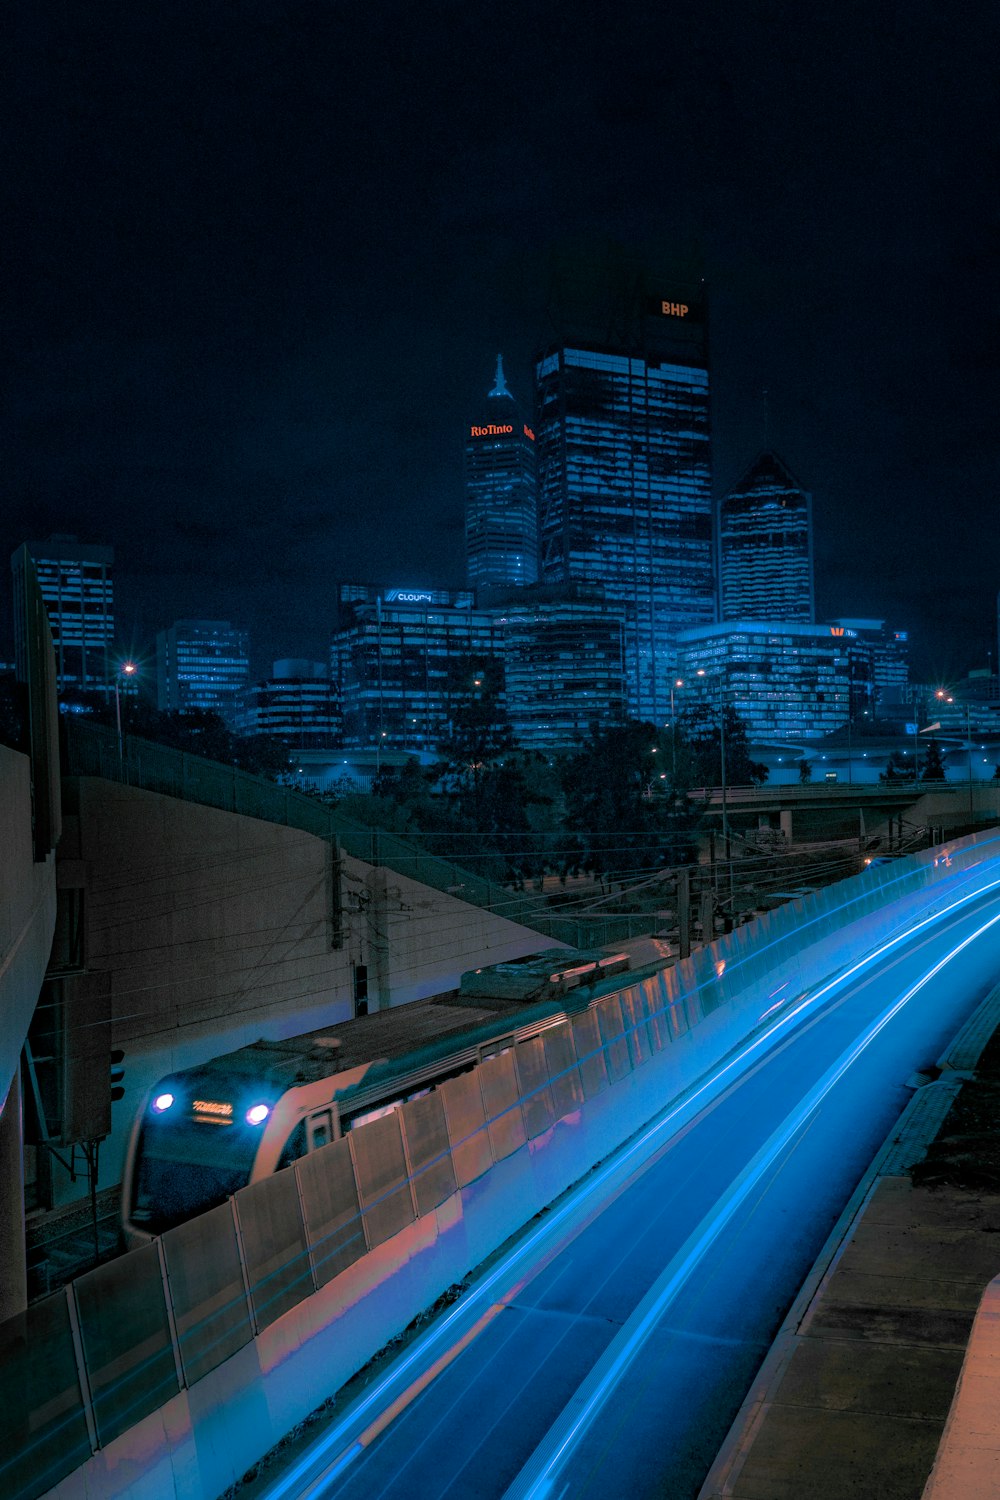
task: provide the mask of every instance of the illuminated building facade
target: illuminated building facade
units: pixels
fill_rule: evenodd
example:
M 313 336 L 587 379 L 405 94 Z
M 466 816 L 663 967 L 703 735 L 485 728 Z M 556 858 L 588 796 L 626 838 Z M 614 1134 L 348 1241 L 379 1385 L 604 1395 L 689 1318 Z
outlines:
M 341 720 L 336 684 L 331 682 L 328 669 L 323 663 L 297 659 L 284 659 L 274 662 L 271 678 L 247 688 L 240 724 L 242 733 L 263 735 L 279 741 L 290 749 L 326 749 L 340 744 Z
M 872 700 L 872 654 L 869 646 L 839 626 L 744 621 L 723 623 L 679 636 L 678 671 L 684 680 L 685 707 L 701 702 L 717 711 L 721 703 L 730 707 L 747 723 L 750 739 L 757 744 L 778 744 L 801 739 L 817 739 L 858 720 Z
M 572 584 L 553 586 L 541 585 L 511 593 L 492 609 L 502 645 L 506 682 L 507 709 L 516 742 L 520 748 L 544 751 L 575 746 L 593 725 L 603 729 L 624 719 L 626 702 L 622 618 L 605 606 L 603 589 L 597 585 Z
M 358 749 L 373 747 L 419 753 L 432 752 L 448 737 L 455 705 L 474 692 L 473 666 L 498 660 L 503 642 L 491 613 L 474 607 L 474 595 L 467 591 L 394 589 L 383 592 L 360 585 L 343 585 L 340 590 L 341 624 L 334 636 L 331 653 L 332 677 L 338 686 L 345 748 Z
M 908 632 L 889 629 L 884 620 L 861 618 L 840 618 L 831 623 L 844 629 L 850 637 L 865 644 L 871 651 L 873 681 L 873 707 L 876 713 L 887 713 L 909 701 L 909 655 Z
M 235 725 L 249 680 L 249 640 L 246 632 L 235 628 L 227 621 L 205 620 L 180 620 L 157 636 L 157 701 L 159 710 L 186 712 L 203 711 L 216 713 L 229 725 Z
M 776 454 L 764 451 L 737 484 L 723 497 L 719 509 L 719 568 L 722 620 L 757 620 L 811 623 L 815 619 L 811 499 Z
M 703 289 L 670 293 L 652 288 L 642 271 L 619 271 L 580 292 L 575 283 L 552 314 L 564 334 L 537 359 L 536 375 L 541 575 L 545 582 L 589 581 L 603 586 L 609 607 L 622 613 L 628 707 L 631 715 L 656 723 L 666 720 L 679 632 L 712 622 L 715 615 L 706 314 Z
M 113 549 L 109 546 L 83 544 L 74 536 L 53 535 L 45 542 L 28 544 L 46 609 L 55 649 L 58 692 L 75 689 L 106 694 L 112 690 L 116 665 L 114 659 Z
M 534 432 L 506 385 L 501 356 L 497 359 L 496 379 L 482 410 L 468 426 L 465 450 L 465 481 L 467 576 L 470 587 L 524 585 L 536 582 L 538 572 L 537 494 Z

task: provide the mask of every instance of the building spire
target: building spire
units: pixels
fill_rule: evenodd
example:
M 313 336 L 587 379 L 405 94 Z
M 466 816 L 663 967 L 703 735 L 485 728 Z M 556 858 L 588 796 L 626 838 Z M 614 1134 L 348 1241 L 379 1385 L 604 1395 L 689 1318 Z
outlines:
M 489 393 L 489 397 L 498 397 L 505 396 L 510 397 L 511 394 L 506 385 L 503 368 L 502 354 L 498 354 L 497 359 L 494 387 Z

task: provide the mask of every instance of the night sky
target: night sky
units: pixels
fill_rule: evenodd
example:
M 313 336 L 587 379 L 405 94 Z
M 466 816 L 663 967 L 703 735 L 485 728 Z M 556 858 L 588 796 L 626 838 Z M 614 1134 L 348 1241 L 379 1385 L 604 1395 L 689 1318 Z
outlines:
M 258 672 L 278 655 L 326 655 L 337 580 L 462 586 L 462 450 L 465 422 L 488 387 L 499 348 L 516 394 L 530 401 L 531 357 L 548 336 L 544 293 L 553 249 L 612 241 L 705 268 L 712 304 L 716 489 L 733 482 L 762 446 L 762 388 L 769 390 L 770 440 L 814 497 L 819 614 L 877 615 L 912 632 L 917 673 L 946 681 L 996 652 L 998 416 L 997 213 L 1000 13 L 992 2 L 762 0 L 675 4 L 403 3 L 46 0 L 8 8 L 6 83 L 3 552 L 56 530 L 114 544 L 122 645 L 139 650 L 176 617 L 227 617 L 251 630 Z M 8 587 L 0 651 L 9 652 Z

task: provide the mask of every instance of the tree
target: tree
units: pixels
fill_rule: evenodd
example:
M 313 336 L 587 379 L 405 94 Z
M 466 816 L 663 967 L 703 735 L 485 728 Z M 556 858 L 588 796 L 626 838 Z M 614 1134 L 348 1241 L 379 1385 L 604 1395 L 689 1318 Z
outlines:
M 452 793 L 458 797 L 465 811 L 477 815 L 483 770 L 514 749 L 513 733 L 503 700 L 504 684 L 503 665 L 497 657 L 457 657 L 450 665 L 448 687 L 450 733 L 438 746 Z
M 690 774 L 694 776 L 693 785 L 720 786 L 723 779 L 721 731 L 718 710 L 702 703 L 686 713 L 680 726 L 691 756 Z M 747 725 L 730 704 L 723 709 L 725 729 L 725 780 L 729 786 L 762 785 L 768 778 L 768 766 L 751 760 Z
M 894 750 L 889 755 L 885 769 L 880 775 L 880 783 L 897 783 L 915 780 L 916 766 L 899 752 Z
M 690 835 L 698 816 L 670 778 L 670 763 L 653 725 L 636 721 L 605 729 L 593 728 L 579 750 L 563 762 L 562 779 L 568 830 L 578 841 L 580 864 L 599 873 L 654 868 L 686 859 L 690 851 Z
M 924 781 L 941 782 L 947 780 L 939 743 L 932 737 L 927 743 L 921 775 Z
M 503 702 L 504 676 L 502 663 L 495 656 L 481 658 L 465 657 L 456 659 L 450 664 L 448 681 L 449 733 L 437 748 L 448 765 L 459 770 L 486 765 L 513 747 L 513 737 L 509 718 Z

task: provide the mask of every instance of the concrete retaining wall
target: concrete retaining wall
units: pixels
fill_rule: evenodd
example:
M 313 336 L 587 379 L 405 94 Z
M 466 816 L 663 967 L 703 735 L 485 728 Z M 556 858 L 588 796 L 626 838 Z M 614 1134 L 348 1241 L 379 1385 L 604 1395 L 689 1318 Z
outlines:
M 101 779 L 83 778 L 69 784 L 59 881 L 84 887 L 87 967 L 110 975 L 113 1045 L 126 1051 L 125 1097 L 114 1105 L 112 1135 L 101 1150 L 101 1186 L 119 1182 L 129 1127 L 146 1091 L 159 1077 L 265 1036 L 277 1039 L 349 1019 L 354 1013 L 354 966 L 367 967 L 370 1009 L 399 1005 L 456 987 L 463 970 L 518 957 L 547 945 L 538 933 L 399 874 L 344 856 L 337 869 L 330 841 L 310 833 Z M 56 1192 L 65 1200 L 79 1195 L 79 1187 L 59 1181 Z

